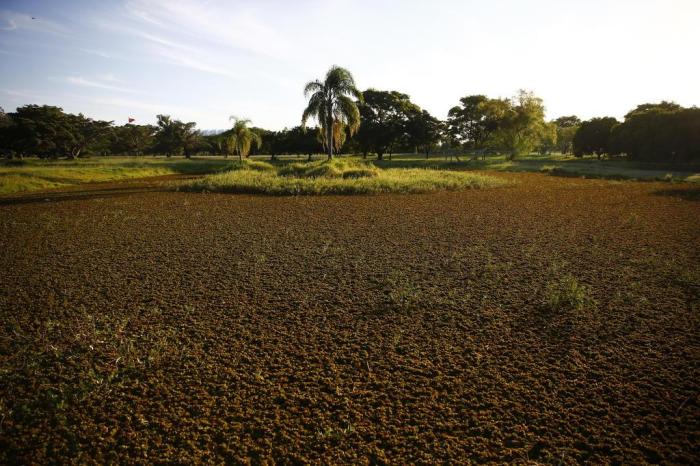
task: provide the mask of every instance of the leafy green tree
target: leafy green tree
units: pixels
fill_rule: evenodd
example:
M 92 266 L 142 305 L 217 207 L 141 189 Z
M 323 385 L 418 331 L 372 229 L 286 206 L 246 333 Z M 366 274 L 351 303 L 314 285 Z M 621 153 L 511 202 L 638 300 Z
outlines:
M 531 93 L 521 89 L 516 96 L 511 99 L 492 99 L 482 104 L 488 119 L 497 122 L 497 127 L 493 132 L 489 139 L 494 145 L 507 151 L 511 160 L 521 154 L 531 152 L 539 143 L 546 128 L 544 117 L 544 106 L 542 100 Z
M 575 134 L 573 140 L 573 147 L 574 155 L 580 157 L 586 154 L 595 154 L 600 159 L 602 155 L 611 153 L 611 131 L 619 122 L 613 117 L 603 117 L 601 118 L 593 118 L 590 120 L 582 122 Z
M 93 120 L 82 115 L 65 114 L 61 108 L 50 106 L 27 105 L 19 108 L 9 116 L 13 124 L 9 128 L 4 138 L 5 151 L 18 154 L 20 157 L 24 155 L 36 155 L 43 158 L 53 158 L 64 157 L 75 158 L 89 152 L 106 139 L 111 129 L 112 122 Z
M 85 117 L 81 114 L 77 115 L 67 114 L 64 117 L 66 120 L 65 130 L 61 132 L 61 140 L 64 146 L 63 151 L 68 158 L 76 158 L 88 151 L 94 145 L 104 141 L 108 136 L 113 122 L 107 121 L 94 120 Z
M 555 122 L 548 122 L 543 125 L 538 146 L 538 152 L 542 155 L 546 155 L 553 151 L 557 146 L 557 134 L 558 128 Z
M 328 160 L 332 159 L 334 146 L 334 125 L 339 124 L 346 128 L 352 136 L 360 127 L 360 114 L 356 103 L 351 96 L 361 102 L 363 98 L 362 93 L 357 90 L 352 74 L 348 70 L 334 65 L 327 73 L 324 81 L 317 80 L 307 83 L 304 89 L 304 95 L 309 99 L 308 104 L 302 115 L 302 128 L 305 128 L 309 118 L 316 118 L 326 136 L 326 140 L 331 142 L 327 144 Z
M 116 154 L 120 154 L 124 153 L 137 156 L 142 155 L 152 147 L 155 141 L 156 127 L 152 125 L 142 125 L 126 124 L 122 126 L 115 128 L 111 148 L 112 153 Z
M 425 154 L 426 158 L 429 156 L 431 149 L 441 141 L 443 130 L 443 123 L 425 110 L 415 110 L 409 114 L 406 131 L 408 143 Z
M 573 138 L 581 123 L 581 121 L 575 114 L 570 116 L 564 116 L 557 118 L 554 122 L 556 125 L 557 141 L 556 145 L 560 153 L 565 154 L 572 152 L 573 146 Z
M 231 115 L 230 120 L 234 120 L 234 124 L 231 133 L 232 138 L 231 142 L 235 148 L 241 161 L 243 157 L 248 158 L 251 148 L 254 143 L 256 147 L 262 146 L 262 139 L 259 134 L 251 130 L 248 126 L 251 122 L 249 119 L 241 119 Z
M 157 150 L 163 153 L 168 157 L 184 153 L 188 159 L 194 150 L 200 143 L 200 135 L 196 129 L 196 122 L 190 122 L 184 123 L 179 120 L 173 120 L 169 115 L 157 115 L 157 121 L 158 128 L 156 134 Z
M 644 104 L 640 105 L 626 115 L 623 123 L 614 127 L 611 133 L 611 151 L 615 153 L 626 154 L 631 160 L 677 163 L 700 161 L 700 108 L 684 108 L 677 104 L 665 101 L 658 104 Z
M 492 133 L 498 128 L 498 122 L 491 113 L 487 111 L 489 99 L 483 95 L 471 95 L 460 98 L 460 105 L 450 109 L 448 113 L 447 126 L 447 130 L 452 139 L 464 147 L 475 149 L 482 149 L 484 144 Z
M 362 124 L 357 136 L 358 143 L 365 157 L 370 150 L 376 153 L 378 159 L 382 160 L 385 153 L 391 153 L 395 145 L 405 138 L 408 130 L 408 123 L 410 116 L 420 112 L 420 108 L 411 102 L 409 95 L 394 91 L 384 91 L 373 89 L 369 89 L 363 92 L 364 101 L 359 103 L 360 112 Z

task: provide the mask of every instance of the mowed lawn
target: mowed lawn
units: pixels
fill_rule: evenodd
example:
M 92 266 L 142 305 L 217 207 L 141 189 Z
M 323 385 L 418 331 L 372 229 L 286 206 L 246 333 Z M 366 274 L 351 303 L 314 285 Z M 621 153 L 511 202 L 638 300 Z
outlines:
M 697 186 L 687 183 L 615 181 L 505 172 L 492 175 L 508 182 L 499 188 L 403 195 L 278 197 L 175 191 L 155 183 L 149 191 L 111 182 L 73 195 L 10 196 L 0 199 L 0 313 L 0 463 L 92 462 L 367 463 L 543 462 L 548 463 L 698 463 L 700 420 L 700 198 Z M 563 304 L 557 296 L 577 298 Z

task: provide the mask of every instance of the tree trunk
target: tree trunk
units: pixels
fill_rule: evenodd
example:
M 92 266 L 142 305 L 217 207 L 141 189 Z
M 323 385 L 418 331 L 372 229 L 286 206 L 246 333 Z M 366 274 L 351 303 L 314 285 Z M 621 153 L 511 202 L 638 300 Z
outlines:
M 333 156 L 333 127 L 332 122 L 328 125 L 328 129 L 327 131 L 328 135 L 327 139 L 328 151 L 328 160 L 331 160 Z

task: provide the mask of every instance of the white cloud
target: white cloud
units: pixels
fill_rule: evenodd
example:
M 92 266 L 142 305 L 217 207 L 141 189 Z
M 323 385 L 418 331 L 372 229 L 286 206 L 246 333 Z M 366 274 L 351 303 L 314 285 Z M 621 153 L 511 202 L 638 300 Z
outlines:
M 135 90 L 123 87 L 110 84 L 106 84 L 97 80 L 90 79 L 79 76 L 70 76 L 65 78 L 68 83 L 80 86 L 97 88 L 102 89 L 115 91 L 120 92 L 136 94 L 141 93 Z M 107 79 L 107 81 L 116 82 L 114 77 L 111 79 Z

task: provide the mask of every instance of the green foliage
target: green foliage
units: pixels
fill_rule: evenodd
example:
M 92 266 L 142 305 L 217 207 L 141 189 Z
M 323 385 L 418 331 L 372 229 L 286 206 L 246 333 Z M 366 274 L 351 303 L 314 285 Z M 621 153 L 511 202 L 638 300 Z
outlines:
M 132 158 L 101 157 L 70 160 L 49 161 L 33 159 L 26 159 L 22 161 L 12 161 L 0 162 L 0 194 L 6 194 L 66 187 L 84 183 L 116 181 L 149 177 L 182 174 L 197 174 L 212 173 L 229 168 L 231 164 L 221 160 L 208 160 L 149 158 L 140 158 L 136 160 Z M 263 162 L 252 162 L 254 166 Z
M 674 103 L 662 102 L 658 104 L 642 104 L 627 114 L 623 123 L 613 128 L 610 135 L 612 152 L 627 155 L 631 160 L 648 161 L 662 161 L 672 163 L 700 162 L 700 109 L 695 107 L 691 108 L 684 108 Z
M 387 152 L 391 153 L 394 146 L 406 136 L 408 123 L 411 116 L 420 112 L 420 108 L 411 102 L 409 95 L 394 91 L 382 91 L 374 89 L 368 89 L 363 93 L 364 99 L 359 106 L 362 124 L 357 136 L 358 143 L 364 155 L 374 151 L 380 161 Z
M 237 167 L 227 172 L 209 176 L 183 184 L 180 188 L 190 191 L 202 191 L 240 193 L 256 193 L 276 195 L 368 194 L 389 193 L 419 193 L 440 190 L 452 190 L 498 186 L 507 184 L 502 180 L 487 176 L 469 173 L 422 169 L 380 169 L 371 164 L 356 160 L 335 159 L 324 162 L 296 163 L 283 166 L 273 172 L 252 170 L 247 167 Z
M 558 118 L 553 122 L 556 126 L 556 145 L 559 152 L 563 154 L 570 154 L 573 150 L 573 139 L 581 123 L 580 119 L 576 116 L 572 115 L 573 116 L 565 116 Z
M 112 153 L 134 155 L 136 156 L 144 154 L 154 146 L 157 127 L 150 125 L 141 125 L 127 124 L 120 127 L 114 128 L 110 148 Z
M 184 152 L 185 156 L 189 158 L 200 142 L 200 134 L 195 128 L 196 122 L 189 122 L 185 123 L 179 120 L 172 120 L 170 116 L 166 115 L 157 115 L 158 123 L 158 129 L 156 135 L 157 144 L 156 149 L 158 152 L 163 153 L 169 157 L 173 155 L 178 155 Z
M 545 297 L 546 305 L 549 310 L 557 312 L 566 311 L 579 311 L 592 306 L 596 303 L 590 296 L 590 288 L 581 284 L 571 275 L 567 274 L 560 278 L 549 283 L 545 292 Z
M 16 154 L 20 157 L 34 155 L 44 158 L 53 158 L 64 157 L 75 158 L 85 154 L 108 137 L 111 122 L 90 119 L 83 116 L 64 113 L 61 108 L 50 106 L 27 105 L 18 108 L 16 112 L 7 115 L 11 122 L 5 122 L 0 142 L 4 146 L 0 149 L 8 155 Z
M 443 123 L 425 110 L 414 110 L 409 113 L 409 117 L 406 126 L 406 134 L 408 144 L 415 146 L 417 151 L 420 150 L 428 157 L 432 148 L 441 141 L 443 130 Z
M 460 106 L 456 106 L 450 109 L 448 113 L 447 125 L 449 135 L 457 142 L 464 147 L 475 149 L 481 149 L 490 136 L 498 127 L 498 123 L 493 114 L 488 114 L 486 104 L 489 100 L 485 95 L 472 95 L 460 98 Z
M 351 135 L 357 131 L 360 125 L 360 114 L 356 102 L 352 100 L 351 96 L 361 102 L 363 98 L 362 93 L 357 90 L 352 74 L 348 70 L 334 65 L 327 73 L 324 81 L 317 80 L 307 83 L 304 89 L 305 97 L 309 98 L 308 104 L 302 115 L 302 127 L 306 126 L 307 121 L 311 118 L 315 118 L 321 126 L 321 130 L 325 133 L 325 143 L 328 153 L 328 159 L 332 158 L 335 145 L 334 137 L 339 128 L 347 129 Z
M 611 144 L 611 130 L 619 123 L 614 117 L 604 117 L 602 118 L 595 118 L 581 123 L 573 138 L 573 150 L 575 155 L 580 157 L 586 154 L 595 154 L 599 158 L 605 154 L 610 154 Z
M 510 99 L 494 99 L 487 101 L 483 105 L 487 118 L 497 122 L 497 127 L 490 137 L 490 141 L 493 145 L 506 151 L 511 159 L 519 155 L 531 152 L 541 140 L 546 127 L 544 116 L 545 109 L 542 100 L 530 92 L 521 89 L 516 96 Z
M 262 139 L 260 135 L 247 126 L 251 121 L 247 119 L 240 119 L 234 116 L 229 118 L 234 121 L 234 125 L 229 135 L 226 139 L 228 146 L 235 148 L 235 149 L 239 156 L 239 160 L 243 158 L 248 158 L 252 144 L 259 148 L 262 144 Z

